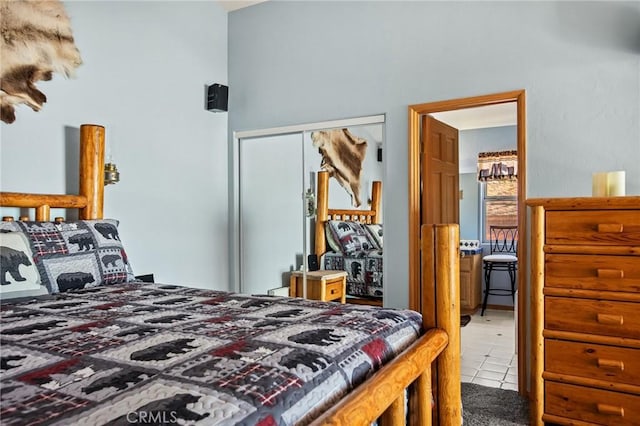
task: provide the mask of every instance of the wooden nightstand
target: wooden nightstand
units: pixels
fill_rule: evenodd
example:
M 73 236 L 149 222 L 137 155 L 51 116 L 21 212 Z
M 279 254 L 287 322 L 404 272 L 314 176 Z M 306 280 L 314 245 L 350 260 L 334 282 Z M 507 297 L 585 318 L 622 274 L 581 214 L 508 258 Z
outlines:
M 346 301 L 346 281 L 347 273 L 343 271 L 322 270 L 312 271 L 307 272 L 307 299 L 311 299 L 325 301 L 330 301 L 339 300 L 343 305 Z M 293 271 L 290 278 L 289 297 L 303 297 L 303 275 L 302 271 Z

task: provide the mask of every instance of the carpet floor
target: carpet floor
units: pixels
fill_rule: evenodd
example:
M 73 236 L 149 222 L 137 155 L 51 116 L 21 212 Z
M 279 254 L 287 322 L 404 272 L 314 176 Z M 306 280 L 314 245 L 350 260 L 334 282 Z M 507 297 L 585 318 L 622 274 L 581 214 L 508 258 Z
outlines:
M 529 425 L 529 413 L 528 400 L 520 396 L 516 391 L 487 387 L 471 383 L 462 382 L 462 395 L 463 417 L 464 426 L 483 426 L 487 425 L 494 426 Z

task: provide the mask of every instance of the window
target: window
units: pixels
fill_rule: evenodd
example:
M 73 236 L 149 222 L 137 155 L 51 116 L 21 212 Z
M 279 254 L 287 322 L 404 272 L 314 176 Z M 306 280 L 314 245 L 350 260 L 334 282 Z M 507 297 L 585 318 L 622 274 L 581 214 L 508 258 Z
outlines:
M 508 225 L 517 226 L 518 222 L 517 187 L 517 180 L 507 179 L 505 180 L 492 180 L 480 183 L 481 187 L 481 218 L 480 222 L 482 239 L 485 243 L 490 241 L 489 230 L 490 225 Z

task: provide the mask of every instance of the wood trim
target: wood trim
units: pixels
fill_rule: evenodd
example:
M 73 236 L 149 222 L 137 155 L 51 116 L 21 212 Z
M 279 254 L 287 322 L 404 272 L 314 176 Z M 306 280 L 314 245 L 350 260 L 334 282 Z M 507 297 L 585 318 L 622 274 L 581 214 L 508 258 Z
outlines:
M 591 343 L 615 346 L 621 346 L 640 349 L 640 340 L 632 338 L 600 335 L 565 331 L 555 330 L 544 330 L 543 334 L 544 338 L 548 338 Z
M 420 188 L 421 184 L 421 155 L 420 132 L 421 123 L 420 116 L 423 110 L 409 105 L 408 113 L 409 117 L 409 138 L 408 181 L 409 245 L 408 261 L 409 265 L 409 301 L 408 305 L 410 309 L 418 310 L 422 299 L 421 284 L 420 252 L 421 198 Z
M 544 298 L 542 292 L 544 284 L 544 256 L 542 250 L 544 243 L 545 213 L 543 207 L 537 206 L 532 209 L 531 214 L 531 270 L 530 274 L 531 316 L 531 350 L 530 357 L 531 361 L 530 420 L 532 425 L 542 426 L 542 416 L 544 412 L 544 388 L 540 379 L 544 370 L 544 339 L 543 335 L 544 319 Z
M 580 377 L 566 374 L 561 374 L 549 372 L 544 372 L 542 377 L 546 380 L 558 381 L 575 385 L 579 385 L 598 388 L 601 389 L 615 391 L 640 395 L 640 386 L 624 383 L 618 383 L 610 381 L 606 381 L 584 377 Z
M 576 245 L 546 245 L 544 248 L 545 253 L 554 254 L 583 254 L 606 255 L 631 255 L 636 256 L 640 255 L 640 246 L 623 245 L 617 246 L 608 246 L 600 245 L 602 246 Z
M 618 197 L 583 197 L 561 198 L 531 198 L 526 200 L 526 204 L 532 206 L 541 206 L 548 210 L 596 210 L 619 209 L 636 209 L 640 201 L 640 196 L 622 196 Z
M 22 193 L 14 192 L 0 192 L 0 206 L 5 207 L 37 208 L 43 205 L 48 205 L 54 208 L 81 208 L 87 206 L 87 201 L 86 197 L 79 195 L 45 194 Z
M 546 296 L 556 296 L 573 297 L 586 299 L 605 300 L 619 301 L 636 302 L 640 302 L 640 293 L 609 291 L 592 290 L 584 289 L 562 288 L 557 288 L 545 286 L 542 293 Z
M 545 414 L 542 419 L 546 422 L 550 422 L 554 424 L 562 425 L 581 426 L 594 426 L 593 423 L 580 421 L 581 420 L 570 419 L 563 417 L 553 415 Z
M 421 299 L 420 280 L 420 247 L 421 203 L 420 124 L 422 115 L 431 113 L 513 102 L 517 103 L 517 141 L 519 174 L 518 185 L 518 215 L 519 236 L 518 246 L 519 260 L 519 270 L 527 271 L 527 234 L 525 207 L 526 193 L 526 99 L 524 89 L 500 93 L 410 105 L 408 109 L 408 136 L 409 150 L 408 169 L 409 180 L 408 184 L 409 238 L 409 307 L 416 310 Z M 518 354 L 525 354 L 527 350 L 526 340 L 527 332 L 527 283 L 526 274 L 518 274 L 518 337 Z M 518 355 L 518 371 L 519 393 L 527 396 L 526 358 Z

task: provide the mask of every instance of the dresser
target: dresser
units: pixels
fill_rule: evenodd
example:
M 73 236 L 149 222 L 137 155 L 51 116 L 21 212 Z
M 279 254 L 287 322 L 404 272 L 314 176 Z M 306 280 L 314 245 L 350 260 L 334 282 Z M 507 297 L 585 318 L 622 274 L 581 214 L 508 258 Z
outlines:
M 571 425 L 640 425 L 640 196 L 627 197 L 599 197 L 532 199 L 527 201 L 531 214 L 531 329 L 532 343 L 531 366 L 531 425 L 541 425 L 547 423 Z

